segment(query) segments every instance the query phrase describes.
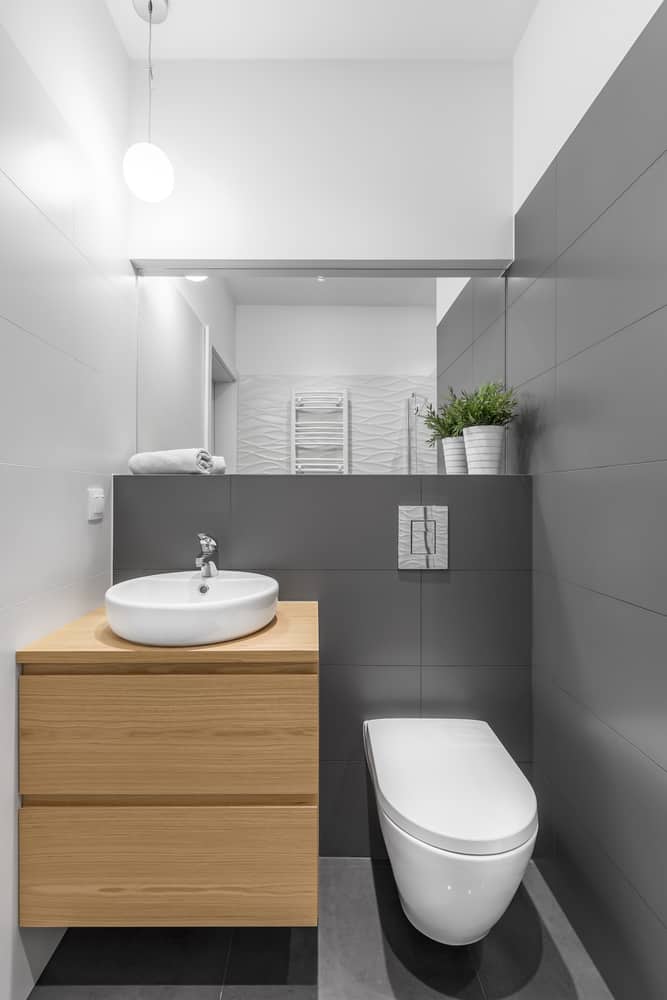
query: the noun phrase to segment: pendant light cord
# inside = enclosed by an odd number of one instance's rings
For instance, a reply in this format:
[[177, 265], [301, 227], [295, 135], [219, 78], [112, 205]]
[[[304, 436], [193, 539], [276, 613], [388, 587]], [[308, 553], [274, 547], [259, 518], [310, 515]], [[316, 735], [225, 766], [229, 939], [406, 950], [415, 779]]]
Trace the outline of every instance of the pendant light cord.
[[153, 1], [149, 0], [148, 4], [149, 20], [148, 45], [148, 142], [152, 143], [152, 92], [153, 78], [152, 55], [152, 29]]

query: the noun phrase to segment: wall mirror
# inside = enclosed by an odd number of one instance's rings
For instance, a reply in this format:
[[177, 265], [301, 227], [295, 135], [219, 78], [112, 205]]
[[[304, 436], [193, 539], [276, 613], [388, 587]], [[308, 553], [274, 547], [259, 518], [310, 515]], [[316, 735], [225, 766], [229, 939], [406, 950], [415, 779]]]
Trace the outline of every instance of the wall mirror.
[[249, 271], [234, 273], [201, 270], [194, 274], [140, 276], [138, 366], [138, 449], [147, 450], [200, 446], [225, 457], [228, 471], [239, 474], [430, 474], [438, 471], [438, 449], [427, 446], [428, 434], [420, 414], [426, 404], [439, 398], [438, 321], [464, 288], [467, 279], [451, 277], [307, 273], [271, 275]]

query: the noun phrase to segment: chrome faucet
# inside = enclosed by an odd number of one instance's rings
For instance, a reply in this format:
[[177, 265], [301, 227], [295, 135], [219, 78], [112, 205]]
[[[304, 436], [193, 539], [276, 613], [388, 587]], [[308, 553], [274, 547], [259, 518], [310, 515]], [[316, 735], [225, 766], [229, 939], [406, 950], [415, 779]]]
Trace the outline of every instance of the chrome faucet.
[[200, 546], [200, 552], [195, 561], [196, 568], [201, 569], [201, 578], [206, 578], [215, 577], [218, 573], [218, 568], [215, 561], [217, 548], [218, 548], [216, 540], [210, 536], [204, 533], [199, 533], [198, 538]]

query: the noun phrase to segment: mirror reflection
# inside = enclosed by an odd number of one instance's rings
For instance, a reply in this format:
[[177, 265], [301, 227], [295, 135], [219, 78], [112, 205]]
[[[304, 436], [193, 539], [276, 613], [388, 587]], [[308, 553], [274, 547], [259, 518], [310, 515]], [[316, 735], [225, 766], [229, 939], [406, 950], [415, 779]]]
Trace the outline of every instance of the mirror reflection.
[[138, 450], [147, 451], [200, 447], [224, 458], [227, 472], [245, 474], [432, 474], [441, 466], [437, 448], [429, 445], [430, 431], [423, 418], [430, 403], [437, 405], [442, 378], [438, 360], [437, 324], [466, 283], [463, 279], [420, 277], [313, 276], [271, 277], [247, 272], [237, 275], [202, 273], [183, 277], [140, 277], [139, 315]]

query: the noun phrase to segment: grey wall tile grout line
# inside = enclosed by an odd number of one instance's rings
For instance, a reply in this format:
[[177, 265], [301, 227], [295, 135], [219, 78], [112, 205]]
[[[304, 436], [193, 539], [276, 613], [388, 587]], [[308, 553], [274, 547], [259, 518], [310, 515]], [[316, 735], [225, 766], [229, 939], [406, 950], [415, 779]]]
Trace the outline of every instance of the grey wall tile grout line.
[[646, 613], [655, 615], [661, 618], [667, 618], [667, 612], [662, 612], [646, 606], [597, 589], [565, 576], [540, 569], [536, 567], [532, 573], [547, 578], [554, 579], [596, 595], [642, 611]]
[[[667, 774], [667, 768], [649, 753], [628, 737], [596, 712], [585, 702], [579, 698], [555, 679], [552, 668], [545, 664], [541, 668], [547, 675], [548, 682], [565, 695], [585, 712], [594, 718], [603, 726], [625, 742], [660, 771]], [[537, 681], [538, 689], [543, 682]]]
[[[596, 845], [597, 849], [622, 878], [631, 891], [651, 913], [666, 931], [667, 924], [639, 890], [613, 856], [609, 854], [600, 840], [584, 821], [579, 820], [580, 827], [591, 842]], [[552, 782], [547, 782], [568, 805], [574, 815], [577, 811], [574, 804], [560, 786]]]

